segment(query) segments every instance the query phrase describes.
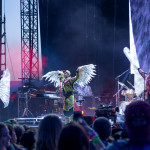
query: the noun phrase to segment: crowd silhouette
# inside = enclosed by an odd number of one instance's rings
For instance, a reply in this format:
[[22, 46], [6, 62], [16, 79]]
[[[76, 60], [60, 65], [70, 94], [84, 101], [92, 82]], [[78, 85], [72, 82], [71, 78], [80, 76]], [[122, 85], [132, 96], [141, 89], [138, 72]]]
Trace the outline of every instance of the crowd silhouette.
[[44, 117], [39, 124], [38, 128], [33, 128], [26, 125], [19, 125], [17, 121], [11, 119], [4, 122], [0, 122], [0, 150], [149, 150], [150, 148], [150, 104], [144, 101], [136, 101], [131, 103], [126, 107], [125, 114], [125, 121], [122, 123], [113, 123], [115, 124], [110, 123], [108, 119], [104, 117], [100, 117], [96, 118], [92, 124], [87, 124], [85, 120], [81, 117], [78, 118], [70, 123], [64, 124], [58, 115], [50, 114]]

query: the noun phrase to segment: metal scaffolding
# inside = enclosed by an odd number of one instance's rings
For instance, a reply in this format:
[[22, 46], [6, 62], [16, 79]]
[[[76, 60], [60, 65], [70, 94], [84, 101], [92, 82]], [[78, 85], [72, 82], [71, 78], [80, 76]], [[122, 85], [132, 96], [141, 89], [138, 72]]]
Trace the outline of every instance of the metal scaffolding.
[[5, 18], [5, 14], [3, 20], [2, 18], [2, 0], [0, 0], [0, 80], [2, 77], [4, 69], [5, 71], [6, 69], [6, 36], [5, 25], [6, 21]]
[[20, 4], [21, 20], [21, 66], [22, 80], [23, 86], [25, 83], [29, 83], [30, 86], [32, 80], [38, 80], [39, 78], [39, 54], [38, 35], [38, 0], [20, 0]]

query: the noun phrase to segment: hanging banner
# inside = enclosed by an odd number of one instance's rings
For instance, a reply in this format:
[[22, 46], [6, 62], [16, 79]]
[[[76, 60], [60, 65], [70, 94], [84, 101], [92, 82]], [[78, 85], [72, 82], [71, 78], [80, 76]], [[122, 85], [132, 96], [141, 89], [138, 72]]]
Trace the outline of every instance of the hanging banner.
[[133, 35], [136, 51], [139, 62], [140, 68], [146, 72], [150, 69], [150, 1], [148, 0], [130, 0], [131, 18], [132, 25], [133, 31]]
[[[144, 51], [147, 51], [141, 48], [142, 46], [143, 37], [146, 35], [141, 31], [144, 31], [140, 29], [143, 29], [140, 27], [143, 22], [139, 21], [141, 17], [146, 18], [146, 16], [143, 16], [142, 12], [143, 8], [140, 7], [139, 2], [144, 2], [140, 0], [130, 0], [129, 3], [129, 20], [130, 38], [130, 50], [127, 55], [127, 50], [126, 53], [126, 57], [128, 54], [128, 59], [130, 60], [131, 64], [131, 73], [134, 74], [134, 82], [135, 92], [138, 97], [144, 90], [144, 80], [142, 76], [139, 73], [137, 69], [138, 68], [140, 67], [141, 68], [144, 70], [148, 70], [148, 62], [145, 57], [147, 57], [146, 53], [144, 56]], [[138, 9], [141, 13], [140, 15], [137, 13]], [[149, 51], [146, 52], [149, 53]], [[146, 24], [145, 27], [147, 26]], [[141, 46], [140, 44], [141, 42]]]

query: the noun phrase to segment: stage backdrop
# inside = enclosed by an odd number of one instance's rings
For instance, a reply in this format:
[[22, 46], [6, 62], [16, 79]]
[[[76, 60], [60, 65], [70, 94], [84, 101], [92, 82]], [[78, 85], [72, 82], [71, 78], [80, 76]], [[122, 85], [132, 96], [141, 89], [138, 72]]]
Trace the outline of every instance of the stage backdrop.
[[145, 72], [149, 72], [148, 71], [150, 68], [150, 33], [150, 1], [148, 0], [130, 0], [131, 12], [131, 16], [133, 31], [134, 41], [138, 58], [140, 66]]
[[[47, 73], [48, 71], [68, 69], [72, 72], [72, 76], [74, 76], [78, 66], [92, 63], [97, 65], [97, 76], [91, 81], [90, 85], [95, 96], [107, 93], [111, 93], [112, 95], [116, 92], [115, 86], [116, 82], [115, 77], [117, 76], [129, 68], [129, 63], [123, 53], [123, 49], [125, 46], [129, 47], [129, 16], [128, 1], [112, 0], [57, 0], [39, 0], [40, 14], [41, 37], [43, 68], [43, 73]], [[121, 76], [120, 81], [124, 78]]]

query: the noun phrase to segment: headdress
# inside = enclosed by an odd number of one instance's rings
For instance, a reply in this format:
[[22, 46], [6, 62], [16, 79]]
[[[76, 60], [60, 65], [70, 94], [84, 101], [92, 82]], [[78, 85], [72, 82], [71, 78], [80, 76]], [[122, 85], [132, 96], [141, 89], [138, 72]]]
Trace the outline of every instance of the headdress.
[[68, 74], [70, 77], [71, 73], [69, 70], [68, 70], [64, 70], [63, 72]]

